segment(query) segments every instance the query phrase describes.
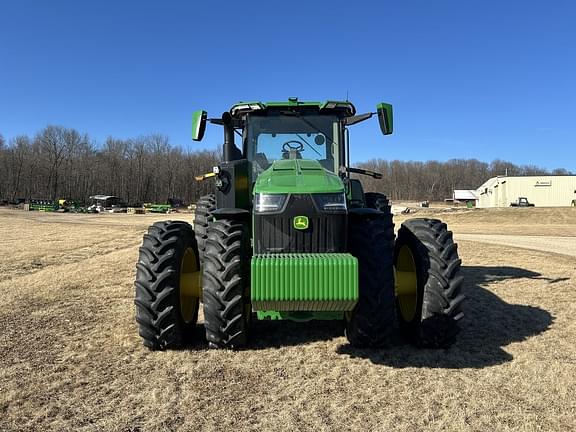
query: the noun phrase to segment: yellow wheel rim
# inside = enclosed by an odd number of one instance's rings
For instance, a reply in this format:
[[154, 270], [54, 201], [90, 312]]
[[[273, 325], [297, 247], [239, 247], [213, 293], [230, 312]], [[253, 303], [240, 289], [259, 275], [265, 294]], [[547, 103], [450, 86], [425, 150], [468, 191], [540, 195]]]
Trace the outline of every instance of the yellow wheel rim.
[[418, 295], [416, 267], [413, 255], [411, 250], [407, 245], [403, 245], [400, 250], [397, 259], [395, 269], [395, 289], [401, 315], [404, 321], [408, 322], [413, 320], [416, 313]]
[[188, 248], [185, 252], [181, 263], [179, 288], [180, 300], [180, 310], [182, 318], [186, 323], [191, 322], [194, 318], [199, 305], [199, 301], [201, 296], [201, 273], [197, 261], [196, 255], [192, 248]]

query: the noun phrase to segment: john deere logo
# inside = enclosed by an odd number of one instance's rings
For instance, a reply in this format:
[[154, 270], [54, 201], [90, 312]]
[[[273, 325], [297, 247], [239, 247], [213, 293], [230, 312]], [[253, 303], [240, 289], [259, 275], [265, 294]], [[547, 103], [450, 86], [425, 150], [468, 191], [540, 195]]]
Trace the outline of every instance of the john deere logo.
[[308, 228], [309, 224], [309, 222], [308, 217], [304, 216], [298, 216], [294, 218], [293, 223], [294, 228], [298, 230], [304, 230]]

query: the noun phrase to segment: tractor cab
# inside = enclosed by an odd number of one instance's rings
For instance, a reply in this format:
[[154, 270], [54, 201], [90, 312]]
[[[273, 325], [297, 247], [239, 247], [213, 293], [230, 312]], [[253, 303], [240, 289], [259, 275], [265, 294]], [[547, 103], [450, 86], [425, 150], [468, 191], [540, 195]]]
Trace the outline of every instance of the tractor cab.
[[344, 164], [344, 129], [345, 119], [355, 114], [355, 107], [349, 102], [299, 102], [297, 98], [291, 98], [286, 102], [235, 104], [230, 112], [242, 127], [243, 154], [253, 165], [253, 174], [257, 175], [271, 167], [273, 161], [291, 159], [305, 159], [318, 161], [323, 168], [333, 173], [338, 173], [339, 167]]
[[[234, 105], [219, 118], [208, 118], [206, 111], [196, 111], [193, 116], [193, 140], [202, 140], [207, 122], [224, 126], [223, 165], [215, 168], [218, 177], [217, 184], [219, 190], [227, 189], [231, 180], [238, 175], [241, 182], [249, 185], [248, 196], [260, 182], [257, 178], [265, 172], [281, 171], [295, 164], [281, 162], [288, 160], [306, 160], [312, 162], [306, 164], [308, 172], [323, 168], [326, 176], [337, 176], [342, 180], [349, 202], [354, 206], [365, 201], [355, 195], [363, 193], [359, 181], [350, 180], [350, 173], [364, 174], [379, 178], [380, 174], [349, 167], [348, 127], [368, 119], [377, 113], [382, 133], [387, 135], [392, 133], [392, 106], [384, 103], [378, 104], [376, 112], [356, 115], [356, 109], [352, 103], [347, 101], [306, 102], [290, 97], [287, 102], [241, 102]], [[223, 205], [237, 204], [236, 200], [224, 200], [220, 197]], [[227, 175], [222, 172], [222, 167], [231, 169]], [[236, 136], [241, 137], [241, 142], [236, 144]], [[244, 206], [248, 202], [243, 199], [239, 199]], [[231, 186], [229, 190], [238, 190]]]

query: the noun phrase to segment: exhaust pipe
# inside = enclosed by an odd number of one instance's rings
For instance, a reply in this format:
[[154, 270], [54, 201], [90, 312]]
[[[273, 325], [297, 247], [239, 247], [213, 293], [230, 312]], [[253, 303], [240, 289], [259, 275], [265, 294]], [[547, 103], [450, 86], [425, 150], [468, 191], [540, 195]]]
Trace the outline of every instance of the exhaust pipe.
[[234, 138], [234, 130], [232, 117], [229, 112], [223, 112], [222, 119], [224, 131], [223, 158], [224, 162], [228, 162], [234, 160], [239, 159], [238, 154], [238, 150], [235, 145]]

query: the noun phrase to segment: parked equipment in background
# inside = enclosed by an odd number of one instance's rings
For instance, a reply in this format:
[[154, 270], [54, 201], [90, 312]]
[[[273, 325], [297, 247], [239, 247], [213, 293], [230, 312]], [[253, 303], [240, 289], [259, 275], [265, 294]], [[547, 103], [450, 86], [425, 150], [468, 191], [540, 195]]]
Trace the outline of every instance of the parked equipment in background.
[[89, 197], [92, 203], [87, 209], [87, 211], [94, 213], [110, 212], [111, 213], [125, 213], [127, 210], [127, 206], [121, 198], [115, 196], [103, 195], [94, 195]]
[[53, 200], [45, 199], [30, 199], [29, 206], [29, 210], [34, 210], [46, 212], [52, 212], [57, 211], [59, 207], [57, 202]]
[[144, 206], [145, 212], [154, 213], [169, 213], [173, 207], [169, 204], [164, 204], [148, 203], [144, 203], [143, 208]]
[[58, 202], [58, 211], [63, 212], [82, 213], [86, 212], [86, 208], [84, 207], [77, 201], [66, 199], [60, 199]]
[[530, 203], [526, 197], [519, 197], [517, 200], [517, 201], [511, 203], [510, 206], [513, 207], [532, 207], [536, 206], [532, 203]]
[[[457, 247], [445, 224], [435, 219], [412, 219], [402, 223], [396, 240], [389, 201], [384, 194], [364, 192], [361, 182], [350, 177], [351, 173], [381, 178], [380, 174], [350, 166], [348, 128], [377, 115], [382, 133], [387, 136], [393, 129], [392, 105], [379, 103], [375, 113], [357, 114], [354, 105], [348, 101], [306, 102], [291, 98], [287, 101], [238, 103], [218, 118], [209, 118], [204, 110], [193, 114], [193, 140], [201, 140], [208, 122], [222, 126], [224, 131], [223, 161], [202, 179], [213, 177], [216, 191], [200, 199], [196, 204], [194, 228], [185, 221], [158, 222], [150, 226], [140, 249], [135, 286], [136, 319], [144, 345], [154, 350], [180, 346], [195, 336], [199, 307], [203, 303], [205, 335], [210, 348], [240, 348], [248, 342], [251, 320], [336, 320], [345, 322], [345, 335], [353, 346], [380, 347], [390, 343], [397, 319], [404, 334], [419, 347], [449, 347], [455, 341], [462, 312], [462, 279]], [[236, 133], [243, 138], [237, 146]]]

